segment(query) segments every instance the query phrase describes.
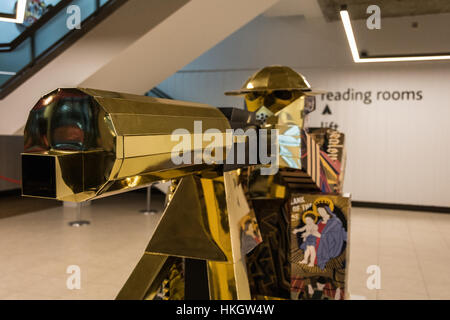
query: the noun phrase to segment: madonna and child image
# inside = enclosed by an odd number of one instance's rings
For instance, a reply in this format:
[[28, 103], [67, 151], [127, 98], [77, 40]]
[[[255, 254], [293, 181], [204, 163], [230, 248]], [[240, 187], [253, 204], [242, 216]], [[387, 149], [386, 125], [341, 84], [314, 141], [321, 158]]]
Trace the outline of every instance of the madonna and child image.
[[292, 270], [291, 291], [293, 298], [298, 299], [343, 299], [345, 290], [345, 275], [347, 240], [347, 223], [349, 207], [349, 199], [341, 197], [336, 199], [332, 196], [327, 197], [310, 195], [302, 197], [304, 201], [303, 207], [309, 208], [297, 213], [291, 210], [291, 226], [292, 230], [291, 251]]

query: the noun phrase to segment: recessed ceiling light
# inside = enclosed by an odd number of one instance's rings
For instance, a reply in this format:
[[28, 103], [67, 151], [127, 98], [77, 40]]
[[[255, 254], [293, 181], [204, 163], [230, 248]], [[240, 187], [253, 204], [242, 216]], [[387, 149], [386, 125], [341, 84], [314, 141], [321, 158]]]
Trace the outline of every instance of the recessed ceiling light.
[[5, 71], [0, 71], [0, 75], [14, 75], [17, 73], [13, 72]]
[[18, 0], [17, 5], [16, 12], [16, 16], [15, 18], [11, 18], [1, 17], [0, 15], [0, 21], [8, 22], [13, 23], [18, 23], [22, 24], [24, 22], [25, 12], [27, 0]]
[[450, 54], [437, 54], [423, 55], [401, 56], [391, 56], [369, 57], [371, 56], [361, 58], [358, 50], [352, 27], [349, 14], [347, 10], [341, 10], [340, 13], [341, 18], [347, 38], [349, 44], [353, 59], [355, 63], [361, 63], [384, 62], [393, 62], [416, 61], [421, 61], [444, 60], [450, 60]]

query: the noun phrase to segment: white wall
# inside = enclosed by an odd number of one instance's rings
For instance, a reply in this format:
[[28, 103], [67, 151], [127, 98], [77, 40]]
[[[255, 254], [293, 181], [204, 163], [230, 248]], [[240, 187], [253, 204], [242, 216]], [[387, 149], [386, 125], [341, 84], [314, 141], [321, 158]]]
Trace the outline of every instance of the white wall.
[[[339, 129], [347, 134], [348, 161], [344, 191], [353, 193], [354, 200], [393, 203], [445, 206], [450, 206], [450, 170], [449, 166], [450, 148], [450, 62], [356, 65], [352, 61], [343, 30], [339, 23], [326, 24], [315, 20], [309, 21], [300, 17], [280, 18], [259, 17], [179, 72], [160, 84], [159, 88], [177, 99], [197, 101], [219, 106], [243, 106], [239, 98], [225, 97], [222, 92], [240, 87], [247, 77], [264, 65], [279, 64], [289, 65], [305, 75], [313, 86], [333, 92], [350, 89], [373, 92], [370, 105], [360, 101], [324, 101], [320, 95], [317, 99], [319, 109], [311, 116], [311, 125], [319, 125], [323, 122], [333, 122], [339, 124]], [[421, 91], [422, 99], [400, 101], [377, 99], [377, 91], [411, 91]], [[414, 50], [412, 39], [406, 39], [405, 44], [400, 50]], [[326, 103], [331, 108], [333, 115], [321, 115]], [[442, 45], [431, 39], [435, 48]], [[373, 48], [382, 46], [375, 42]]]
[[191, 0], [123, 51], [81, 83], [81, 87], [99, 87], [114, 91], [120, 91], [137, 94], [144, 94], [158, 83], [189, 63], [237, 30], [276, 3], [279, 0], [247, 0], [243, 2], [239, 0]]

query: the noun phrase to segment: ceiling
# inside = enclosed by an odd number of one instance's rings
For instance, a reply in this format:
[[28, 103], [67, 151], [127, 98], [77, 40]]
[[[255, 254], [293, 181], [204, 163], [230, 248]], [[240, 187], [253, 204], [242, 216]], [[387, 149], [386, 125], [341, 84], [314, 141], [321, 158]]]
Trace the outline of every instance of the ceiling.
[[[450, 0], [280, 0], [263, 14], [268, 18], [281, 18], [293, 24], [302, 19], [305, 24], [298, 32], [308, 32], [312, 36], [320, 34], [320, 30], [330, 24], [340, 29], [341, 21], [339, 13], [342, 5], [346, 5], [349, 12], [354, 33], [359, 50], [365, 52], [369, 55], [405, 55], [432, 54], [444, 52], [449, 52], [450, 28]], [[367, 29], [366, 20], [371, 14], [366, 12], [367, 7], [374, 4], [381, 8], [381, 29]]]
[[346, 5], [352, 20], [366, 19], [368, 15], [365, 11], [369, 5], [378, 5], [381, 9], [381, 17], [400, 17], [435, 14], [448, 13], [450, 12], [450, 0], [317, 0], [326, 21], [335, 21], [340, 19], [339, 12], [342, 5]]
[[298, 16], [302, 16], [308, 18], [322, 18], [323, 14], [316, 0], [279, 0], [276, 4], [267, 10], [263, 15], [267, 17], [275, 17]]

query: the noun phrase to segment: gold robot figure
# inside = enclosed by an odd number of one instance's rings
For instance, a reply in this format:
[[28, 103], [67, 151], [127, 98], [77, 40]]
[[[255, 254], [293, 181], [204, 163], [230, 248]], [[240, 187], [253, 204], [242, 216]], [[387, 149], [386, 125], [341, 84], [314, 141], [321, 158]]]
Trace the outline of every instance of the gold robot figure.
[[[232, 95], [244, 95], [247, 109], [217, 108], [208, 105], [90, 89], [58, 89], [40, 99], [31, 111], [25, 129], [25, 151], [22, 155], [22, 195], [77, 202], [90, 200], [147, 186], [155, 181], [172, 180], [172, 186], [165, 209], [154, 233], [141, 259], [118, 295], [116, 299], [249, 299], [292, 298], [291, 267], [291, 221], [296, 213], [289, 206], [295, 196], [328, 194], [339, 198], [342, 190], [345, 151], [343, 147], [343, 135], [335, 130], [305, 128], [307, 115], [315, 109], [315, 93], [304, 77], [286, 66], [269, 66], [257, 72], [247, 80], [241, 90], [226, 93]], [[345, 267], [339, 257], [344, 256], [341, 250], [334, 255], [305, 283], [323, 288], [320, 276], [336, 273], [338, 262], [343, 276], [332, 280], [338, 284], [334, 291], [344, 289]], [[264, 172], [272, 164], [262, 160], [260, 149], [265, 149], [268, 156], [276, 156], [276, 169], [271, 175]], [[315, 206], [315, 214], [333, 220], [337, 215]], [[256, 160], [251, 151], [252, 138], [249, 133], [257, 134], [258, 150]], [[237, 162], [243, 150], [246, 156]], [[239, 131], [245, 134], [235, 135], [232, 130]], [[318, 256], [324, 259], [319, 249]]]

